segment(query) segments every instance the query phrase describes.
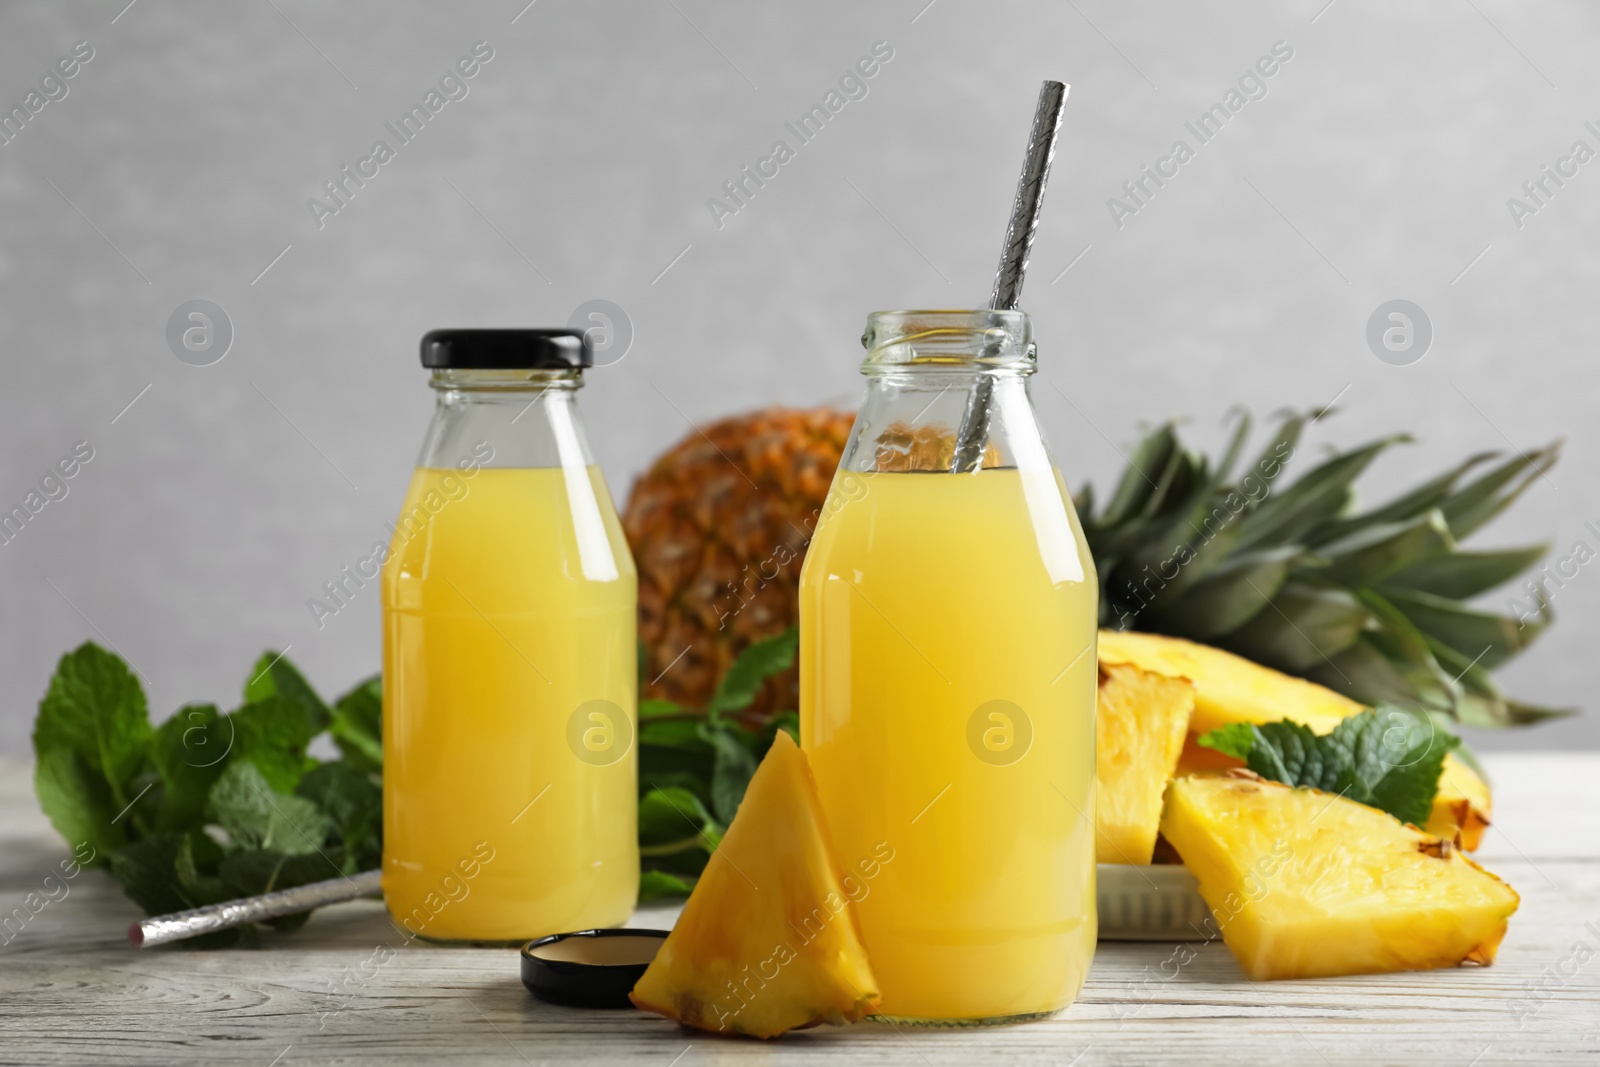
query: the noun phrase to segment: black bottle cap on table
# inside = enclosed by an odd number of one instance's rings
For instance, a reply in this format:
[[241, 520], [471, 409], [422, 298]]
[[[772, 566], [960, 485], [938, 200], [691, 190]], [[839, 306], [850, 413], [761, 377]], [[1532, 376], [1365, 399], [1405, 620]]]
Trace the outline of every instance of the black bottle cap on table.
[[[551, 935], [525, 943], [521, 951], [521, 980], [536, 998], [554, 1003], [591, 1008], [632, 1008], [628, 995], [641, 978], [669, 931], [650, 929], [608, 928]], [[626, 946], [620, 941], [600, 944], [611, 939], [629, 939]], [[646, 948], [645, 942], [656, 941], [655, 946]]]
[[593, 366], [593, 351], [585, 332], [569, 329], [436, 329], [425, 334], [421, 343], [421, 363], [426, 369], [578, 369]]

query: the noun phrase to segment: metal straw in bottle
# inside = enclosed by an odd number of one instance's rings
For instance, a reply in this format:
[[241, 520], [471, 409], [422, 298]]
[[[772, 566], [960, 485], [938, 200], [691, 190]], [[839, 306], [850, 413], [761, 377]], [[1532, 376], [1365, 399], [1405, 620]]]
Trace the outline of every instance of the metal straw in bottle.
[[128, 930], [129, 941], [135, 948], [144, 948], [201, 935], [253, 922], [259, 922], [351, 900], [381, 892], [380, 870], [369, 870], [350, 876], [331, 879], [264, 894], [149, 918], [131, 924]]
[[[1042, 85], [991, 296], [988, 307], [1001, 310], [1014, 310], [1018, 305], [1031, 246], [1037, 228], [1043, 196], [1069, 86], [1047, 79]], [[988, 436], [994, 386], [990, 377], [981, 373], [969, 399], [958, 435], [952, 466], [953, 473], [971, 472], [980, 468]]]

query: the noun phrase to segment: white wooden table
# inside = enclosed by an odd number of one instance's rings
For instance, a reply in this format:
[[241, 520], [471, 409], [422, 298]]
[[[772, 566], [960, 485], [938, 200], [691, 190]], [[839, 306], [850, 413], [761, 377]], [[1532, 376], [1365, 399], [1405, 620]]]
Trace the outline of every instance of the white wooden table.
[[[0, 1063], [250, 1064], [461, 1062], [510, 1065], [577, 1061], [687, 1067], [714, 1061], [862, 1064], [1077, 1063], [1459, 1064], [1600, 1062], [1600, 754], [1517, 754], [1488, 760], [1496, 785], [1496, 821], [1478, 858], [1518, 889], [1523, 902], [1493, 968], [1251, 984], [1220, 943], [1205, 946], [1188, 966], [1174, 969], [1170, 944], [1102, 943], [1078, 1003], [1048, 1022], [979, 1031], [900, 1030], [876, 1024], [810, 1030], [767, 1043], [691, 1034], [652, 1014], [564, 1009], [534, 1001], [521, 986], [514, 951], [406, 946], [380, 967], [363, 967], [379, 946], [401, 944], [376, 901], [325, 909], [297, 934], [271, 938], [261, 950], [131, 950], [123, 931], [140, 914], [103, 872], [85, 872], [0, 948]], [[69, 853], [36, 809], [28, 764], [0, 760], [0, 915], [18, 906]], [[670, 924], [674, 909], [644, 909], [639, 925]]]

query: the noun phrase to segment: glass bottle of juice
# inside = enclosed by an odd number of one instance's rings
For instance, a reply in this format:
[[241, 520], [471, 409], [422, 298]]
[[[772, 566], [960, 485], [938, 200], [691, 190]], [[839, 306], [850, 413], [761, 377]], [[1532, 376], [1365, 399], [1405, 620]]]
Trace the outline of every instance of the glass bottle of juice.
[[420, 936], [439, 940], [519, 941], [555, 932], [621, 924], [635, 906], [639, 873], [636, 837], [636, 571], [611, 499], [579, 425], [575, 400], [592, 355], [584, 335], [570, 330], [439, 330], [423, 337], [422, 364], [431, 370], [437, 404], [382, 572], [383, 626], [383, 894], [392, 917]]
[[[1093, 819], [1097, 588], [1093, 567], [1069, 494], [1042, 440], [1027, 386], [1036, 364], [1029, 319], [1017, 310], [875, 312], [864, 335], [867, 392], [804, 564], [800, 589], [800, 726], [839, 861], [857, 884], [855, 912], [889, 1018], [972, 1025], [1048, 1015], [1071, 1003], [1085, 977], [1096, 943]], [[987, 379], [987, 437], [976, 470], [952, 473], [958, 429], [980, 379]]]

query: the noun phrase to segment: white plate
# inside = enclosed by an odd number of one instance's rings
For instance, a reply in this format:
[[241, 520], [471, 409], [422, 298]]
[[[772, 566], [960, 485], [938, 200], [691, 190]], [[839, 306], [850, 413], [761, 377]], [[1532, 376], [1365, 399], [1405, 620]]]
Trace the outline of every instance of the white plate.
[[1099, 864], [1097, 868], [1097, 899], [1100, 940], [1203, 940], [1214, 935], [1215, 925], [1207, 925], [1212, 915], [1199, 894], [1195, 877], [1182, 865], [1159, 865], [1143, 866]]

